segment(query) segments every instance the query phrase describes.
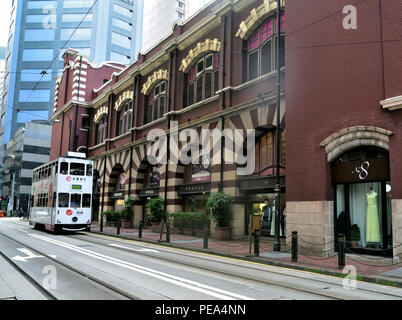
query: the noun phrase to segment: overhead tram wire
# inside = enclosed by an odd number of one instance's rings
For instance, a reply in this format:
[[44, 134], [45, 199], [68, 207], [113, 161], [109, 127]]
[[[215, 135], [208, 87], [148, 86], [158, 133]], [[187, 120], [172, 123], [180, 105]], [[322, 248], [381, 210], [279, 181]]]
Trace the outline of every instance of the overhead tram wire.
[[80, 22], [75, 28], [68, 39], [67, 39], [62, 48], [60, 48], [57, 54], [54, 58], [50, 63], [47, 68], [46, 68], [40, 73], [42, 74], [40, 79], [38, 80], [27, 98], [23, 103], [27, 103], [40, 82], [46, 74], [48, 74], [46, 70], [49, 70], [52, 66], [56, 59], [58, 59], [62, 51], [67, 45], [70, 41], [73, 36], [78, 29], [85, 20], [88, 15], [89, 14], [90, 14], [92, 10], [98, 1], [99, 0], [95, 0], [93, 4], [89, 9]]

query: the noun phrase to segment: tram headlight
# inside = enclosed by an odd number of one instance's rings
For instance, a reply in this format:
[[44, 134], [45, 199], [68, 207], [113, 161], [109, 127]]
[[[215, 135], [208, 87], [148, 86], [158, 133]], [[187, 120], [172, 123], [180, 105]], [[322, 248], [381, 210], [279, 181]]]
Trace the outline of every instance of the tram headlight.
[[73, 213], [73, 211], [71, 210], [67, 210], [66, 214], [69, 216], [71, 216]]

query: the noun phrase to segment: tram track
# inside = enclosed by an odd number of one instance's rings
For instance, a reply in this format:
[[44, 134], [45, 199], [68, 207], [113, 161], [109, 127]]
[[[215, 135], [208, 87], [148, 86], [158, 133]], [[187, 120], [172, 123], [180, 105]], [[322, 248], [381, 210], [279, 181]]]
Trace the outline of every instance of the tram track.
[[[94, 283], [111, 291], [121, 296], [126, 299], [131, 300], [141, 300], [140, 298], [112, 285], [92, 276], [77, 269], [52, 257], [47, 254], [42, 252], [35, 248], [13, 238], [1, 232], [0, 231], [0, 235], [10, 240], [11, 241], [20, 245], [39, 255], [43, 256], [47, 259], [51, 261], [56, 265], [58, 265], [76, 274], [89, 280]], [[48, 290], [39, 282], [32, 277], [25, 271], [15, 263], [12, 259], [8, 258], [5, 254], [0, 251], [0, 255], [11, 265], [26, 279], [37, 289], [49, 300], [60, 300]]]
[[[0, 251], [0, 257], [1, 257], [15, 270], [26, 280], [32, 285], [48, 300], [58, 300], [57, 298], [46, 289], [37, 281], [21, 268], [11, 259], [7, 257], [4, 253]], [[3, 234], [0, 233], [2, 236]]]
[[[176, 252], [168, 247], [158, 245], [138, 243], [138, 246], [146, 248], [158, 246], [164, 253], [168, 253], [180, 258], [178, 259], [164, 255], [156, 257], [151, 254], [135, 252], [131, 250], [117, 247], [112, 248], [134, 254], [139, 254], [156, 261], [163, 261], [174, 264], [204, 271], [241, 279], [271, 286], [309, 294], [328, 299], [334, 299], [339, 300], [348, 299], [348, 295], [343, 295], [338, 289], [345, 290], [341, 282], [334, 281], [327, 281], [324, 279], [317, 279], [320, 275], [313, 279], [293, 274], [272, 270], [264, 270], [252, 264], [247, 266], [235, 265], [240, 269], [235, 272], [231, 271], [227, 271], [229, 266], [234, 266], [233, 261], [218, 260], [207, 256], [201, 258], [193, 255], [191, 251], [187, 253], [185, 248], [180, 252]], [[106, 239], [100, 236], [95, 236], [85, 233], [78, 233], [71, 235], [62, 235], [66, 237], [84, 242], [111, 249], [110, 245], [102, 242], [104, 241], [122, 244], [122, 241], [108, 238]], [[52, 258], [53, 257], [46, 256], [51, 260], [104, 286], [110, 289], [110, 285], [81, 272], [72, 267]], [[395, 298], [402, 299], [402, 295], [380, 292], [360, 287], [359, 291], [369, 294], [375, 294], [383, 298]], [[316, 288], [308, 288], [295, 284], [291, 279], [302, 281], [309, 281], [316, 284]], [[284, 282], [280, 283], [276, 280], [271, 280], [264, 278], [264, 272], [270, 273], [282, 278]], [[139, 299], [126, 292], [122, 292], [116, 287], [116, 292], [130, 299]], [[12, 240], [29, 248], [26, 244], [10, 238]], [[183, 256], [190, 257], [196, 261], [188, 261]], [[12, 222], [14, 225], [23, 226], [20, 222]], [[212, 263], [208, 265], [204, 263], [206, 258]], [[335, 288], [335, 292], [325, 292], [326, 290]], [[260, 273], [256, 279], [255, 275], [256, 271]], [[36, 249], [30, 248], [34, 251], [39, 252]], [[248, 262], [240, 260], [238, 262]], [[136, 243], [130, 243], [132, 246]], [[267, 267], [273, 267], [268, 264]], [[344, 279], [338, 278], [341, 281]]]
[[[235, 274], [226, 272], [224, 267], [222, 267], [219, 272], [220, 274], [224, 274], [228, 276], [233, 276], [247, 280], [250, 280], [270, 285], [302, 292], [311, 293], [324, 297], [339, 300], [344, 300], [345, 298], [341, 296], [332, 294], [324, 294], [318, 291], [314, 292], [293, 285], [286, 285], [264, 279], [257, 280], [250, 275], [250, 271], [246, 275], [237, 273]], [[135, 252], [123, 248], [115, 247], [115, 249], [136, 254], [146, 255], [151, 258], [181, 265], [185, 265], [192, 268], [202, 269], [206, 271], [218, 272], [216, 269], [211, 266], [189, 263], [185, 258], [179, 262], [173, 258], [169, 258], [165, 256], [156, 258], [149, 254], [142, 252]], [[268, 271], [257, 268], [252, 265], [246, 267], [237, 265], [239, 268], [260, 272], [268, 272], [280, 276], [284, 276], [300, 280], [306, 280], [306, 278], [292, 274], [284, 274], [278, 271], [270, 270]], [[97, 237], [94, 237], [84, 233], [78, 234], [79, 235], [85, 235], [85, 240], [81, 239], [75, 235], [72, 236], [73, 239], [77, 239], [110, 248], [107, 244], [103, 244], [92, 240], [88, 240], [87, 238], [93, 238], [102, 239]], [[392, 297], [402, 299], [402, 295], [397, 295], [390, 293], [381, 293], [361, 287], [359, 290], [369, 293], [379, 294], [388, 297]], [[344, 289], [343, 285], [318, 279], [308, 279], [311, 281], [322, 284], [326, 286], [329, 285]], [[223, 260], [209, 259], [211, 262], [222, 265], [229, 266], [233, 266], [233, 263]], [[185, 255], [195, 259], [201, 259], [194, 256], [182, 251], [180, 253], [169, 250], [170, 254], [183, 257], [181, 256]], [[118, 243], [122, 243], [115, 240], [110, 240], [110, 242]], [[170, 248], [162, 246], [162, 249], [168, 250]], [[342, 279], [334, 276], [341, 281]], [[179, 249], [185, 251], [188, 249]], [[238, 260], [242, 262], [248, 262], [246, 261]], [[154, 244], [159, 247], [161, 245]], [[271, 265], [267, 265], [268, 267], [272, 267]], [[370, 283], [364, 283], [370, 285]], [[325, 290], [326, 288], [321, 289]]]

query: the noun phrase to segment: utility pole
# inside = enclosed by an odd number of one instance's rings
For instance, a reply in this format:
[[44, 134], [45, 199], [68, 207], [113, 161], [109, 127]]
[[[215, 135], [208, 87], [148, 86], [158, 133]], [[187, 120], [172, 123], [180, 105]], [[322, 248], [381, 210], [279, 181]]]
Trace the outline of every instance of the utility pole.
[[280, 124], [281, 126], [280, 111], [280, 98], [281, 88], [280, 83], [281, 79], [280, 70], [280, 48], [281, 16], [280, 18], [281, 5], [280, 0], [277, 0], [277, 28], [276, 51], [277, 83], [276, 82], [277, 90], [277, 113], [276, 134], [276, 174], [275, 197], [275, 228], [274, 247], [274, 251], [280, 252], [281, 248], [280, 239], [280, 198], [281, 194], [280, 185], [280, 141], [281, 131]]

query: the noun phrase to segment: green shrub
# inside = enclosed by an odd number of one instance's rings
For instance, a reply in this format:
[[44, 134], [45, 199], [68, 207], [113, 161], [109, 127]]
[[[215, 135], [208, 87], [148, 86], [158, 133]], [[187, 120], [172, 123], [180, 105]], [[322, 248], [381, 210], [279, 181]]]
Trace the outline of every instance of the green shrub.
[[125, 200], [124, 204], [124, 208], [122, 209], [121, 214], [122, 219], [127, 220], [131, 220], [134, 214], [134, 205], [135, 201], [130, 195], [127, 200]]
[[122, 214], [120, 212], [116, 211], [105, 211], [102, 215], [106, 217], [106, 221], [109, 222], [115, 222], [122, 218]]
[[206, 207], [217, 225], [217, 227], [229, 227], [232, 219], [231, 202], [232, 204], [233, 199], [231, 195], [223, 192], [215, 192], [217, 193], [212, 193], [207, 202], [205, 207]]
[[163, 199], [159, 197], [153, 199], [148, 202], [146, 206], [147, 212], [148, 217], [151, 222], [159, 222], [163, 219], [164, 215], [164, 199]]
[[182, 229], [184, 228], [196, 230], [202, 230], [206, 225], [209, 226], [210, 224], [210, 220], [207, 214], [199, 212], [181, 212], [177, 213], [173, 213], [169, 215], [174, 218], [174, 227], [177, 228]]

